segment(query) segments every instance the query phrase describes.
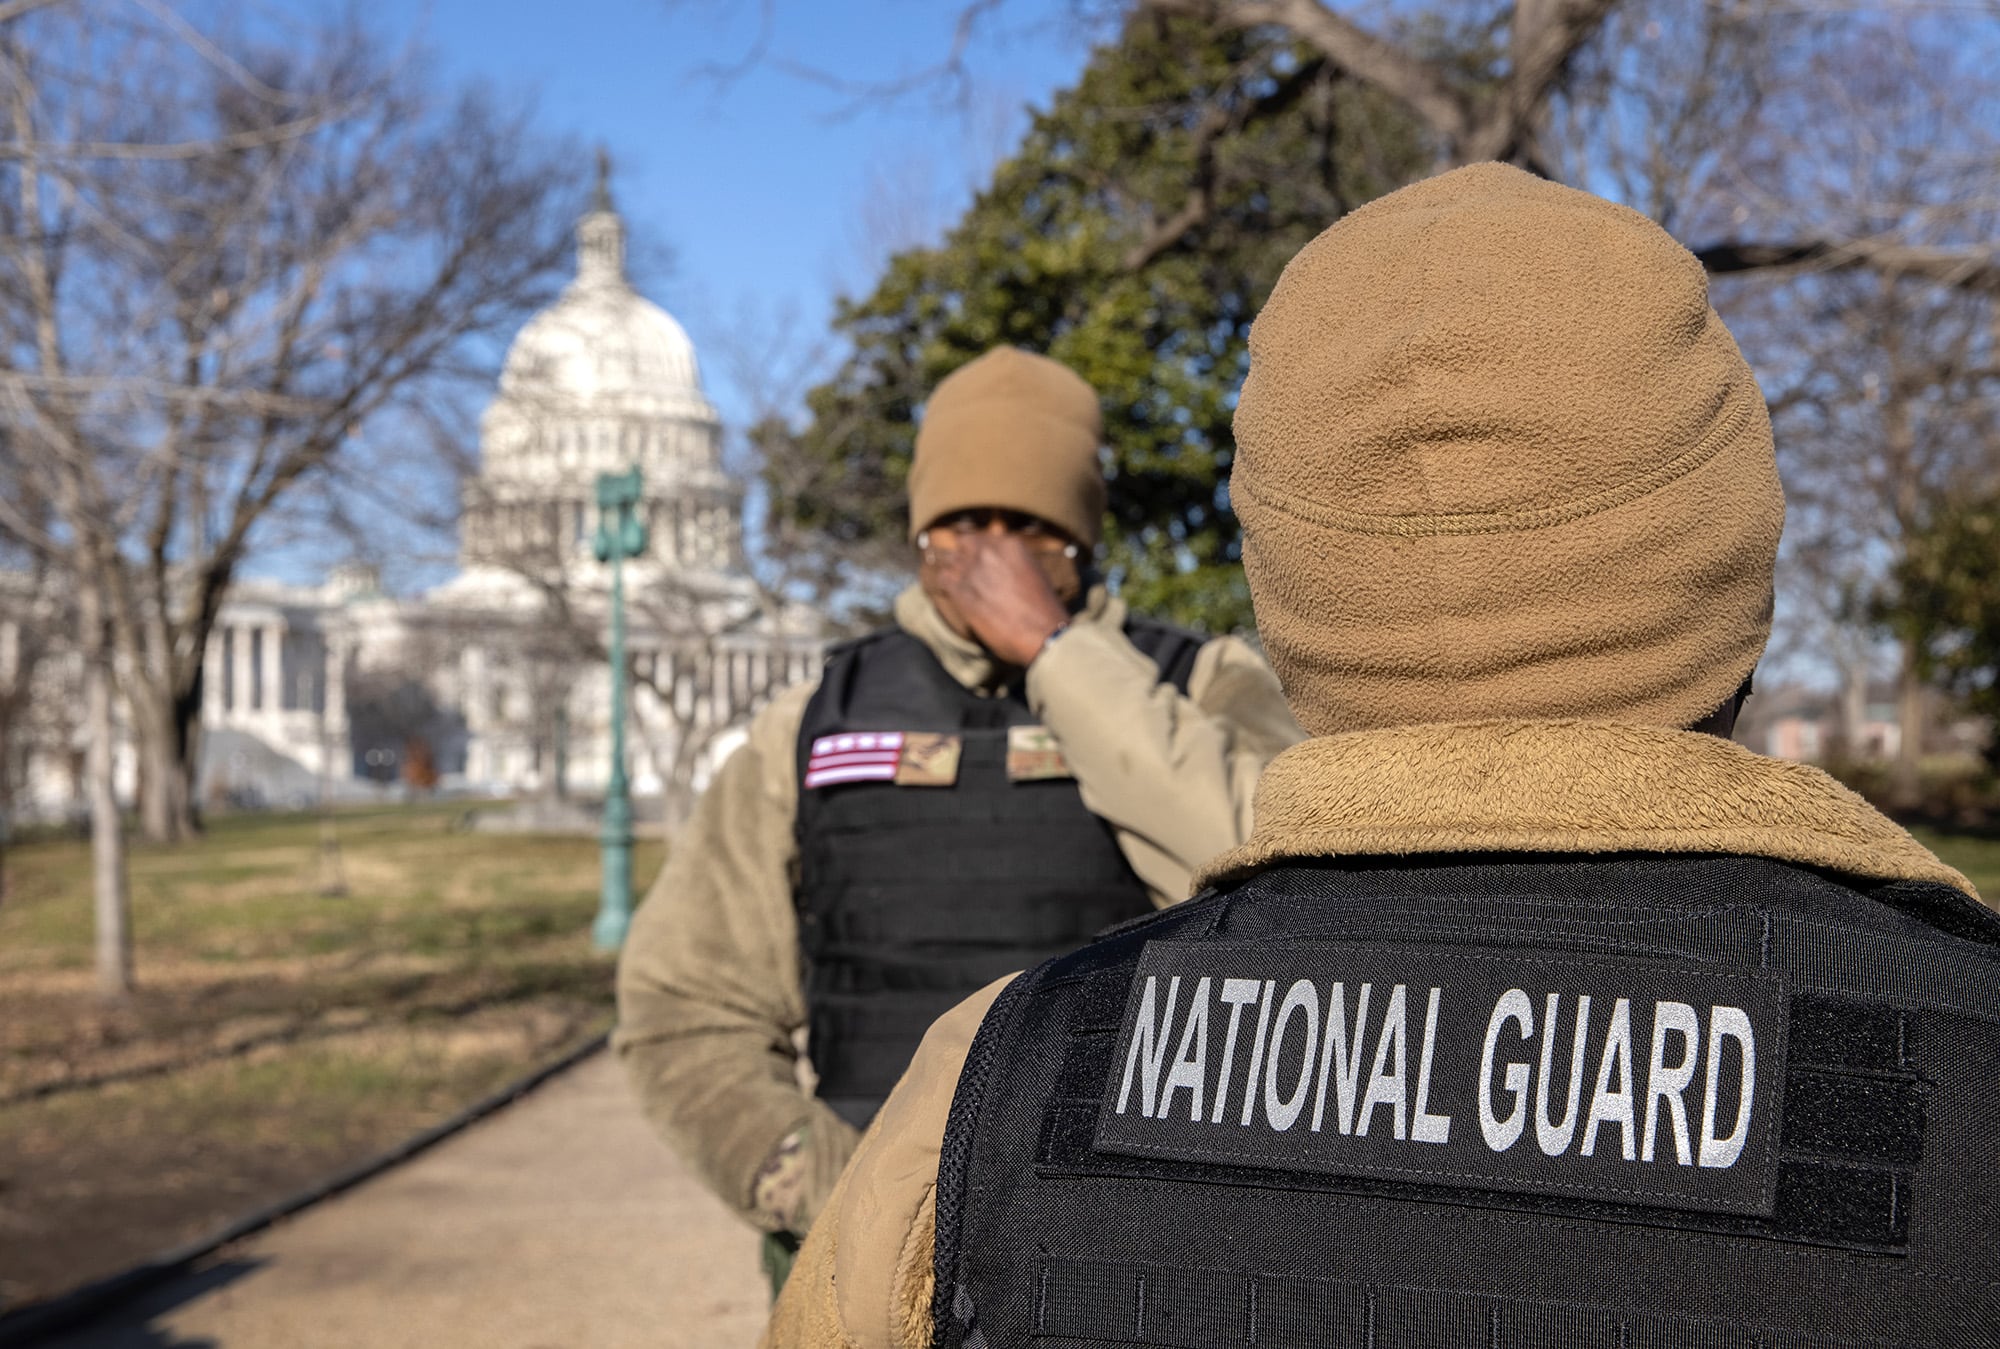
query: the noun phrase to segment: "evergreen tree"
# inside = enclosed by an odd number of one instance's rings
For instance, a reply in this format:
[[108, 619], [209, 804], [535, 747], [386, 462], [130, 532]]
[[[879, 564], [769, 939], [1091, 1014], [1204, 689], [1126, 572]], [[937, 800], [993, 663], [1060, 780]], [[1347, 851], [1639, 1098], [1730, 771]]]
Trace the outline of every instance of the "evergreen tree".
[[[1903, 553], [1893, 567], [1890, 584], [1876, 603], [1874, 617], [1915, 652], [1916, 675], [1962, 697], [1967, 710], [2000, 727], [2000, 495], [1991, 493], [1945, 496], [1922, 527], [1906, 539]], [[2000, 734], [1989, 738], [1986, 756], [1990, 767], [2000, 771]]]

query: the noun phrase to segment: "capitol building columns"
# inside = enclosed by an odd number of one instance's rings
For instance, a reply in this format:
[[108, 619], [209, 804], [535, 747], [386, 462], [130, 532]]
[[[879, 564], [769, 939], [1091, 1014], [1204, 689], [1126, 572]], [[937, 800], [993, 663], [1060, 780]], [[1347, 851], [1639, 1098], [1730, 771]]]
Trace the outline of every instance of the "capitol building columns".
[[203, 723], [218, 751], [205, 776], [221, 795], [230, 795], [259, 775], [262, 758], [248, 741], [293, 761], [304, 775], [344, 778], [352, 773], [346, 758], [346, 680], [349, 640], [324, 594], [317, 590], [246, 583], [224, 608], [207, 646], [203, 696]]

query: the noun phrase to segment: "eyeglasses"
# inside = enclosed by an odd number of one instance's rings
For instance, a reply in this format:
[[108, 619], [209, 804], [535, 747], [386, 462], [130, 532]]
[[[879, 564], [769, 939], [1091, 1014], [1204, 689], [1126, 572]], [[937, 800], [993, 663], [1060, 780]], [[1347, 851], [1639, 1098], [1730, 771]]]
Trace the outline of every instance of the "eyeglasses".
[[1018, 538], [1032, 553], [1075, 558], [1079, 553], [1079, 545], [1055, 527], [1028, 513], [995, 508], [980, 508], [953, 513], [934, 523], [919, 533], [915, 542], [920, 550], [955, 551], [975, 536], [1000, 532]]

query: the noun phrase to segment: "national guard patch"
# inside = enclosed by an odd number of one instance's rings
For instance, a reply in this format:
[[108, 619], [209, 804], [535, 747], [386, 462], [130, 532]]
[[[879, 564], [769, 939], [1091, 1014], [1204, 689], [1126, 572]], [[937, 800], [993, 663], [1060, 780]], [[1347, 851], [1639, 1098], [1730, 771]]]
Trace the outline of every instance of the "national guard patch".
[[1788, 1003], [1782, 979], [1772, 974], [1681, 968], [1651, 961], [1339, 943], [1284, 946], [1154, 942], [1143, 948], [1100, 1108], [1094, 1146], [1109, 1153], [1763, 1216], [1774, 1207]]

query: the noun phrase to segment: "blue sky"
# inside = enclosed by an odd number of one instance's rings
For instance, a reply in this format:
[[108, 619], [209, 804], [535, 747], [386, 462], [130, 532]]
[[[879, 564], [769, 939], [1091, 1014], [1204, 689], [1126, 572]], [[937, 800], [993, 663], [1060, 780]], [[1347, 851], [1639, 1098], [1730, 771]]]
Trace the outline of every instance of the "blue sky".
[[1025, 128], [1025, 109], [1077, 77], [1087, 56], [1088, 38], [1067, 20], [1067, 0], [1013, 0], [971, 47], [969, 94], [962, 101], [932, 93], [854, 107], [856, 100], [783, 68], [792, 61], [857, 81], [888, 81], [934, 68], [951, 50], [955, 0], [773, 0], [772, 40], [764, 60], [725, 85], [703, 75], [706, 68], [740, 62], [757, 44], [760, 27], [756, 0], [428, 0], [404, 8], [380, 0], [379, 16], [429, 47], [449, 78], [533, 92], [544, 128], [608, 146], [616, 164], [615, 196], [641, 242], [669, 255], [667, 266], [643, 269], [642, 286], [685, 324], [704, 358], [704, 378], [727, 420], [740, 421], [755, 391], [738, 386], [729, 353], [755, 350], [778, 339], [794, 359], [823, 343], [834, 294], [866, 289], [888, 248], [937, 232], [966, 202], [973, 186]]

